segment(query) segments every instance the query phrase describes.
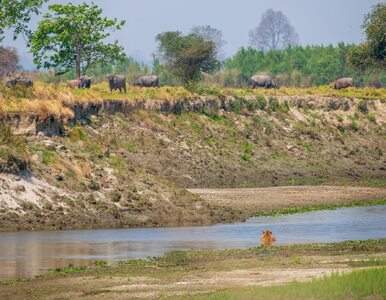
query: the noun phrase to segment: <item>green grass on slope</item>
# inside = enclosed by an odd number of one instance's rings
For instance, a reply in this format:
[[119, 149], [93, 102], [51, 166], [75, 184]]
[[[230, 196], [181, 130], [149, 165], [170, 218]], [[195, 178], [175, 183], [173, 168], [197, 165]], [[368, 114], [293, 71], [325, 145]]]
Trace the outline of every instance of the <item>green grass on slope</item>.
[[343, 275], [337, 274], [303, 283], [295, 282], [282, 286], [243, 288], [235, 290], [229, 290], [217, 292], [205, 295], [199, 295], [182, 299], [265, 299], [362, 299], [369, 296], [374, 296], [370, 299], [386, 299], [386, 267], [363, 270], [359, 270]]

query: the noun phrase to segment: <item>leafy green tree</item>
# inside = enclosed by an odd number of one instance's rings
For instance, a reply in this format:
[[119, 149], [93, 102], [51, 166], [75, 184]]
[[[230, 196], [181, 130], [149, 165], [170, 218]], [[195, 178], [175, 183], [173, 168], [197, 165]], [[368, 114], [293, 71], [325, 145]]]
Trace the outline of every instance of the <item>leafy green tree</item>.
[[196, 34], [189, 34], [184, 36], [181, 32], [166, 32], [158, 35], [156, 38], [159, 44], [158, 50], [168, 69], [185, 84], [197, 83], [202, 77], [202, 72], [211, 73], [220, 67], [220, 63], [216, 58], [216, 47], [213, 41], [205, 40], [203, 37]]
[[86, 72], [88, 68], [99, 63], [103, 65], [113, 64], [118, 61], [123, 61], [126, 57], [123, 51], [123, 47], [119, 45], [117, 41], [113, 43], [105, 43], [104, 40], [109, 37], [111, 31], [119, 30], [125, 23], [125, 21], [118, 22], [117, 19], [110, 20], [101, 16], [102, 10], [97, 5], [84, 3], [80, 5], [67, 4], [69, 5], [53, 5], [49, 6], [50, 12], [44, 15], [44, 19], [40, 22], [36, 31], [31, 38], [31, 51], [34, 57], [34, 61], [38, 68], [55, 68], [57, 74], [63, 74], [70, 71], [75, 68], [76, 76], [79, 77]]
[[14, 40], [20, 33], [30, 36], [30, 31], [28, 28], [28, 24], [30, 20], [32, 15], [39, 13], [39, 9], [43, 3], [47, 2], [49, 0], [0, 0], [0, 43], [4, 38], [4, 33], [5, 29], [9, 29], [13, 30], [14, 36]]
[[353, 48], [350, 54], [350, 60], [353, 65], [363, 70], [368, 69], [385, 69], [386, 67], [386, 3], [379, 3], [374, 6], [371, 12], [366, 15], [362, 27], [366, 36], [366, 41], [358, 46]]

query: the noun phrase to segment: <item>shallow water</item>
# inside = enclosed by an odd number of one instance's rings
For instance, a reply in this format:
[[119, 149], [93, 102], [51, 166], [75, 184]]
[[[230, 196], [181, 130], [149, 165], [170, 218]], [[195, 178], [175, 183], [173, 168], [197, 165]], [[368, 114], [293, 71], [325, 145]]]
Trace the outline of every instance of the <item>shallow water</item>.
[[0, 233], [0, 279], [10, 279], [20, 277], [31, 277], [42, 273], [50, 268], [57, 268], [66, 266], [70, 264], [79, 265], [89, 265], [95, 260], [105, 260], [112, 261], [158, 256], [170, 251], [194, 249], [214, 249], [251, 248], [259, 245], [258, 239], [263, 229], [269, 229], [274, 233], [277, 239], [277, 244], [287, 244], [325, 242], [337, 242], [347, 240], [362, 240], [386, 238], [386, 206], [371, 206], [367, 207], [344, 208], [330, 211], [319, 211], [285, 216], [252, 218], [244, 223], [228, 224], [200, 227], [103, 230]]

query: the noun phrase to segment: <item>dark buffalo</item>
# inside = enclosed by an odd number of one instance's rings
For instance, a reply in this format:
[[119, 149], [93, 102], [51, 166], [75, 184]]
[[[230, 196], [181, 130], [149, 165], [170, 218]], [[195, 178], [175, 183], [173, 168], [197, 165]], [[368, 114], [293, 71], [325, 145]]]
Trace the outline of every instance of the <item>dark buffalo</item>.
[[91, 86], [91, 79], [94, 77], [88, 77], [84, 75], [81, 78], [80, 76], [81, 86], [83, 88], [88, 88], [88, 90]]
[[121, 93], [123, 89], [126, 94], [126, 80], [125, 76], [121, 75], [110, 75], [105, 78], [108, 80], [109, 84], [110, 92], [114, 91], [112, 90], [118, 90], [118, 88]]
[[6, 83], [6, 87], [10, 88], [16, 86], [20, 86], [28, 88], [33, 86], [33, 81], [29, 79], [23, 78], [17, 77], [19, 78], [17, 78], [10, 80]]
[[334, 88], [337, 89], [337, 90], [346, 88], [354, 86], [353, 85], [353, 79], [351, 78], [340, 78], [336, 80], [334, 84]]
[[271, 76], [267, 75], [255, 75], [250, 78], [251, 86], [251, 88], [261, 87], [268, 88], [277, 88], [278, 86]]
[[136, 79], [134, 83], [135, 86], [146, 87], [158, 87], [159, 85], [159, 77], [154, 75], [150, 75], [146, 76], [141, 76]]

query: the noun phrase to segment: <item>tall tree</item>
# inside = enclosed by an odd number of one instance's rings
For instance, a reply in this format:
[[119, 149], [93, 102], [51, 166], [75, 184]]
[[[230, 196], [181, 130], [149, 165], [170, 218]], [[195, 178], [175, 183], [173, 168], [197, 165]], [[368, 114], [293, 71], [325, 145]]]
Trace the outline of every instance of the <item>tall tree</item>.
[[385, 69], [386, 67], [386, 3], [379, 3], [374, 6], [371, 12], [366, 15], [362, 27], [366, 36], [366, 41], [358, 46], [357, 47], [353, 47], [350, 53], [350, 62], [355, 66], [363, 70], [370, 69]]
[[6, 48], [0, 47], [0, 80], [5, 76], [16, 71], [19, 59], [17, 55], [16, 50], [11, 48]]
[[202, 72], [210, 73], [216, 70], [220, 65], [219, 61], [216, 58], [216, 49], [213, 42], [204, 40], [201, 36], [194, 34], [184, 35], [180, 32], [166, 32], [158, 35], [156, 38], [159, 44], [158, 49], [162, 59], [170, 71], [183, 82], [186, 84], [194, 83], [198, 81], [202, 78]]
[[290, 23], [287, 17], [280, 11], [275, 11], [269, 8], [262, 16], [259, 26], [257, 27], [249, 33], [251, 46], [257, 49], [265, 51], [270, 50], [282, 49], [286, 48], [290, 45], [298, 44], [299, 38], [294, 28]]
[[75, 68], [77, 78], [86, 72], [89, 67], [99, 63], [103, 65], [108, 64], [112, 64], [118, 61], [123, 61], [126, 57], [123, 51], [123, 47], [119, 45], [117, 41], [113, 43], [104, 43], [105, 39], [109, 37], [111, 31], [119, 30], [125, 24], [125, 20], [119, 22], [115, 19], [111, 20], [101, 16], [102, 10], [97, 5], [84, 3], [80, 5], [75, 5], [71, 4], [65, 5], [53, 5], [49, 6], [50, 12], [44, 15], [44, 19], [40, 22], [36, 31], [31, 38], [31, 51], [34, 57], [34, 61], [38, 68], [55, 68], [57, 74], [63, 74]]
[[14, 36], [14, 40], [20, 33], [30, 36], [30, 31], [28, 28], [28, 24], [30, 20], [32, 15], [39, 13], [39, 9], [43, 3], [47, 2], [49, 0], [0, 0], [0, 43], [4, 38], [4, 32], [7, 28], [13, 30]]
[[223, 46], [227, 43], [225, 42], [227, 41], [223, 40], [223, 35], [221, 31], [208, 25], [204, 25], [200, 26], [196, 26], [192, 28], [191, 33], [201, 36], [205, 41], [211, 41], [214, 43], [216, 50], [216, 56], [218, 60], [224, 60], [225, 56], [223, 49]]

